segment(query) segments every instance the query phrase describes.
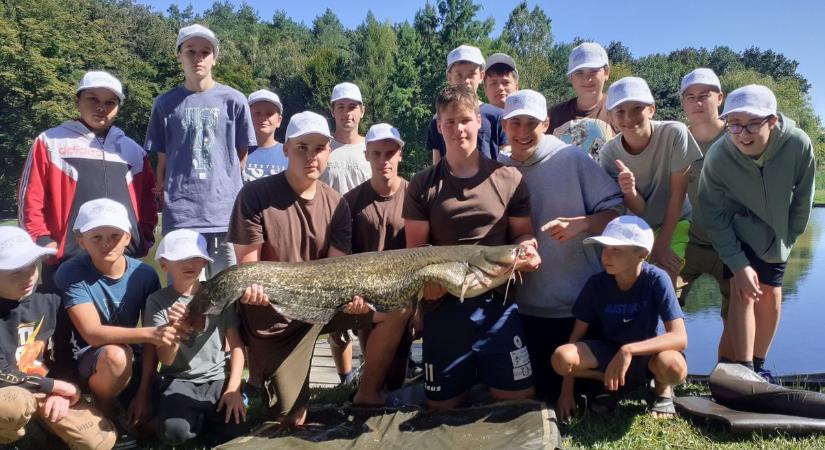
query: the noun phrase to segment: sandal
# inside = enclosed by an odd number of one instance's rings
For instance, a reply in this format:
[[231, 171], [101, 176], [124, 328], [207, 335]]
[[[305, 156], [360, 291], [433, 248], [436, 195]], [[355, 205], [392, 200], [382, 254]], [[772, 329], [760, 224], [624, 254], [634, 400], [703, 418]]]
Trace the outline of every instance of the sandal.
[[[658, 417], [667, 418], [675, 416], [676, 412], [675, 406], [672, 394], [669, 396], [656, 396], [653, 402], [649, 405], [648, 410], [651, 413], [657, 413]], [[662, 417], [662, 415], [669, 415], [669, 417]]]
[[608, 413], [614, 411], [619, 400], [618, 394], [614, 393], [602, 393], [593, 397], [589, 407], [590, 412], [598, 415]]

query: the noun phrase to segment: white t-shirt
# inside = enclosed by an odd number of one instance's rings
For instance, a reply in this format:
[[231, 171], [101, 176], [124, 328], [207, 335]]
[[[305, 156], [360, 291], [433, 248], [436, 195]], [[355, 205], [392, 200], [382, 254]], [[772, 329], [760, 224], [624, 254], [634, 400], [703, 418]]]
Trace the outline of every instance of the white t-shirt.
[[332, 144], [333, 150], [330, 155], [326, 171], [321, 175], [321, 181], [323, 181], [342, 195], [371, 178], [371, 167], [365, 156], [366, 146], [365, 142], [354, 144], [341, 144], [333, 139]]

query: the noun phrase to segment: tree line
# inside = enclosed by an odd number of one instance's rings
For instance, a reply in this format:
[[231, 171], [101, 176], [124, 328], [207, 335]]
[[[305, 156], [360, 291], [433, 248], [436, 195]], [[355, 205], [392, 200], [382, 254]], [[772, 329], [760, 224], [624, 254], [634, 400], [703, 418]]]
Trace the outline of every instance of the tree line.
[[[175, 59], [174, 44], [178, 28], [196, 22], [210, 27], [222, 41], [215, 79], [246, 94], [265, 87], [279, 94], [284, 106], [284, 124], [277, 135], [282, 139], [290, 115], [308, 109], [329, 115], [329, 96], [334, 84], [351, 80], [361, 87], [367, 110], [361, 125], [364, 131], [373, 123], [385, 121], [397, 126], [407, 144], [402, 172], [408, 176], [429, 163], [431, 156], [424, 142], [436, 92], [445, 81], [446, 53], [462, 43], [477, 45], [486, 56], [498, 50], [512, 55], [519, 66], [521, 87], [541, 91], [551, 104], [574, 96], [565, 74], [570, 50], [587, 36], [568, 42], [554, 42], [551, 17], [539, 6], [530, 9], [525, 1], [515, 7], [506, 18], [479, 18], [480, 6], [471, 0], [438, 0], [419, 9], [411, 22], [378, 21], [370, 12], [356, 29], [347, 29], [329, 8], [308, 24], [294, 21], [281, 9], [267, 20], [249, 5], [234, 6], [227, 1], [215, 3], [202, 13], [175, 4], [163, 13], [129, 0], [0, 0], [0, 214], [11, 215], [16, 211], [15, 193], [22, 166], [34, 137], [41, 132], [75, 116], [74, 93], [78, 80], [87, 69], [108, 70], [124, 83], [127, 98], [115, 123], [134, 139], [142, 143], [154, 97], [182, 82], [182, 73]], [[696, 67], [710, 67], [720, 76], [725, 92], [749, 83], [767, 84], [777, 95], [780, 110], [794, 119], [812, 137], [820, 163], [825, 159], [825, 133], [810, 101], [808, 80], [797, 71], [798, 63], [773, 50], [753, 47], [739, 52], [723, 45], [712, 48], [686, 48], [637, 58], [621, 41], [603, 43], [611, 62], [611, 81], [631, 74], [646, 78], [657, 101], [657, 119], [684, 120], [679, 101], [680, 77]], [[496, 19], [506, 21], [499, 36], [492, 36]]]

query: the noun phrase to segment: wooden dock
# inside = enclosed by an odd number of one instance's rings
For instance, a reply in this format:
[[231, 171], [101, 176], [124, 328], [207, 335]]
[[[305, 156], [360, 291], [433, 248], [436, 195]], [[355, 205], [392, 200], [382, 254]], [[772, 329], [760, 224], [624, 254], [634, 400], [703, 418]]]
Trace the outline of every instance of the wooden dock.
[[[331, 354], [331, 350], [325, 336], [317, 340], [313, 356], [310, 373], [310, 387], [332, 388], [341, 383]], [[354, 370], [358, 369], [363, 361], [362, 356], [362, 350], [357, 338], [352, 341], [353, 349], [353, 366]], [[411, 358], [415, 361], [421, 361], [421, 340], [412, 343]]]

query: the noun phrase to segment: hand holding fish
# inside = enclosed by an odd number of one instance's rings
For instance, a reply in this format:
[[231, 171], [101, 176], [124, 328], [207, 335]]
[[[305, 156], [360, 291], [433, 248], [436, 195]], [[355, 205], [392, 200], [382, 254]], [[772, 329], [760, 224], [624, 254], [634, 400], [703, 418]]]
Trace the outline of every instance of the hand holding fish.
[[264, 291], [263, 286], [256, 284], [252, 284], [251, 286], [247, 287], [242, 296], [240, 300], [241, 303], [244, 304], [256, 306], [267, 306], [270, 304], [268, 296]]
[[541, 264], [541, 258], [537, 250], [537, 246], [538, 244], [535, 238], [531, 238], [520, 242], [520, 248], [521, 252], [518, 257], [519, 261], [522, 261], [518, 268], [519, 271], [531, 272], [532, 271], [538, 270]]
[[374, 310], [361, 296], [355, 295], [350, 302], [345, 305], [342, 311], [347, 314], [356, 315], [366, 314]]

